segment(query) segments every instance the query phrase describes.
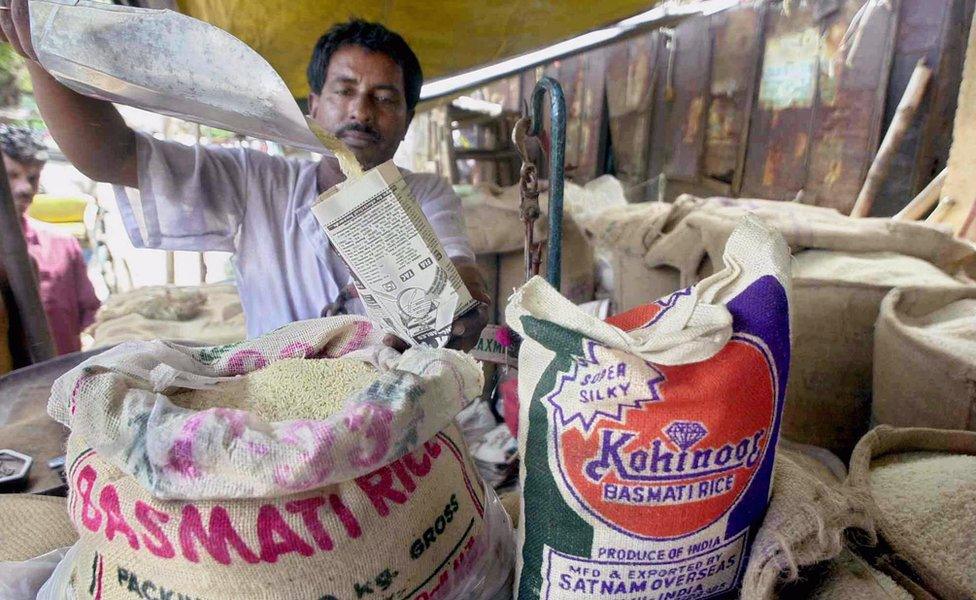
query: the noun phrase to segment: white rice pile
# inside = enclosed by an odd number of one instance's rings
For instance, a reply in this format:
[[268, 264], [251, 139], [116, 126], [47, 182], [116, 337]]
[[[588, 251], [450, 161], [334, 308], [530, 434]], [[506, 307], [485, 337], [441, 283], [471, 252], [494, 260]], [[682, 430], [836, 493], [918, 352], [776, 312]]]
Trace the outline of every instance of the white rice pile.
[[939, 565], [939, 571], [958, 585], [968, 589], [976, 599], [976, 493], [976, 455], [953, 455], [934, 452], [913, 452], [886, 456], [873, 462], [871, 469], [871, 488], [879, 509], [917, 536], [915, 545]]
[[363, 389], [376, 380], [378, 372], [374, 367], [361, 361], [345, 359], [287, 359], [274, 362], [263, 368], [217, 385], [210, 389], [188, 391], [173, 395], [170, 399], [175, 405], [195, 410], [203, 410], [222, 407], [250, 411], [268, 421], [303, 420], [315, 420], [324, 419], [340, 411], [346, 398]]

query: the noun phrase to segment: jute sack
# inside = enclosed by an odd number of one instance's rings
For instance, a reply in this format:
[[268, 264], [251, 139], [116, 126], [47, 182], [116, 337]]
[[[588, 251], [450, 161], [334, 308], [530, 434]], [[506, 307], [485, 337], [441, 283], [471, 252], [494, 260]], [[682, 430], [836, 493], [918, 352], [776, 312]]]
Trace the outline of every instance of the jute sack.
[[[230, 284], [214, 284], [195, 287], [154, 286], [112, 296], [97, 314], [95, 321], [85, 332], [93, 338], [92, 347], [98, 348], [116, 345], [127, 341], [161, 339], [191, 341], [212, 345], [221, 345], [240, 341], [246, 337], [246, 332], [243, 309], [236, 287]], [[167, 312], [159, 306], [168, 293], [190, 299], [195, 296], [204, 298], [195, 311], [188, 311], [180, 318], [157, 318]]]
[[784, 435], [798, 442], [824, 447], [846, 459], [858, 440], [870, 427], [874, 338], [874, 327], [882, 300], [893, 288], [910, 285], [942, 287], [963, 285], [935, 266], [917, 258], [890, 253], [853, 254], [814, 250], [809, 250], [796, 255], [794, 265], [794, 339], [793, 366], [784, 421]]
[[893, 290], [883, 301], [875, 332], [873, 410], [874, 419], [880, 424], [907, 426], [976, 430], [976, 306], [976, 287], [902, 288]]
[[598, 260], [602, 259], [608, 262], [611, 280], [605, 284], [610, 290], [610, 296], [615, 312], [623, 312], [646, 303], [649, 298], [659, 298], [681, 288], [678, 271], [667, 265], [652, 267], [645, 266], [644, 257], [647, 251], [662, 234], [672, 213], [672, 204], [653, 202], [613, 207], [593, 217], [586, 225], [587, 231], [594, 240]]
[[507, 310], [508, 322], [523, 338], [519, 359], [519, 437], [522, 507], [519, 531], [518, 598], [557, 600], [613, 597], [626, 600], [648, 597], [705, 598], [735, 595], [751, 538], [767, 507], [789, 362], [789, 256], [782, 238], [750, 218], [731, 236], [724, 258], [725, 269], [698, 285], [603, 322], [584, 313], [537, 277], [515, 294]]
[[69, 521], [64, 498], [19, 494], [0, 494], [0, 561], [24, 561], [44, 554], [58, 548], [69, 546], [77, 540], [77, 535]]
[[843, 558], [832, 561], [815, 591], [809, 596], [810, 600], [913, 600], [914, 596], [890, 577], [872, 567], [859, 557], [845, 551]]
[[890, 252], [921, 259], [932, 264], [954, 278], [969, 279], [976, 277], [976, 251], [971, 244], [955, 238], [950, 232], [925, 223], [893, 221], [886, 218], [850, 218], [832, 209], [795, 203], [764, 200], [717, 198], [701, 199], [685, 195], [676, 199], [666, 232], [644, 255], [647, 267], [666, 265], [679, 270], [681, 286], [692, 285], [711, 272], [701, 268], [703, 263], [718, 264], [727, 240], [741, 218], [750, 213], [783, 235], [794, 254], [807, 249], [855, 253]]
[[945, 600], [962, 600], [976, 598], [976, 493], [976, 432], [912, 428], [900, 429], [882, 425], [868, 433], [858, 444], [852, 456], [848, 486], [868, 496], [867, 508], [876, 525], [878, 536], [889, 546], [900, 562], [908, 565], [906, 576], [920, 584], [934, 595]]
[[[468, 235], [479, 264], [484, 272], [496, 306], [503, 307], [513, 292], [525, 282], [524, 249], [524, 226], [520, 219], [518, 187], [500, 188], [481, 183], [462, 197]], [[583, 303], [593, 299], [595, 287], [595, 267], [593, 247], [569, 207], [585, 205], [586, 200], [595, 193], [570, 183], [566, 185], [563, 226], [563, 252], [561, 292], [576, 303]], [[543, 215], [535, 223], [535, 242], [545, 242], [548, 238], [548, 198], [544, 195], [539, 199]], [[547, 254], [544, 249], [540, 273], [545, 273], [547, 266]]]
[[[198, 349], [160, 342], [126, 343], [86, 362], [55, 382], [48, 412], [72, 429], [68, 442], [69, 514], [80, 535], [73, 575], [75, 593], [81, 598], [182, 597], [193, 598], [355, 598], [372, 593], [405, 598], [489, 598], [504, 586], [511, 564], [510, 525], [492, 490], [483, 488], [452, 417], [481, 391], [481, 371], [473, 360], [457, 352], [416, 347], [401, 355], [382, 345], [382, 332], [356, 316], [293, 323], [263, 337], [230, 346]], [[342, 399], [338, 411], [320, 420], [265, 421], [254, 412], [228, 408], [194, 410], [173, 404], [180, 392], [211, 389], [237, 374], [250, 374], [286, 359], [329, 361], [338, 358], [367, 362], [378, 370], [374, 383]], [[309, 381], [302, 384], [328, 398], [330, 381]]]
[[788, 450], [781, 446], [778, 451], [771, 501], [752, 548], [743, 581], [741, 599], [746, 600], [770, 600], [777, 597], [776, 591], [779, 585], [797, 581], [804, 576], [803, 569], [837, 558], [843, 552], [845, 545], [844, 534], [853, 529], [861, 530], [868, 539], [873, 535], [873, 526], [866, 510], [866, 500], [863, 493], [856, 493], [842, 486], [842, 480], [823, 464], [809, 455], [795, 450]]

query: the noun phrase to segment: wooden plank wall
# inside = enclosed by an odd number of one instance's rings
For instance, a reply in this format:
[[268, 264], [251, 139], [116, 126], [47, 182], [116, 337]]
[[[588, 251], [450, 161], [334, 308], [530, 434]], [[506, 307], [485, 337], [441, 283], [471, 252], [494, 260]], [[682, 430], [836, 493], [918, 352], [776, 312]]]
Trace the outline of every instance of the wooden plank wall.
[[[938, 88], [926, 102], [920, 119], [904, 148], [877, 211], [887, 215], [896, 211], [945, 164], [966, 34], [966, 21], [976, 0], [891, 0], [892, 9], [875, 10], [849, 62], [840, 50], [844, 34], [865, 0], [826, 0], [816, 3], [795, 3], [788, 15], [778, 3], [755, 2], [713, 15], [687, 19], [675, 27], [641, 34], [615, 44], [534, 68], [493, 87], [507, 109], [522, 104], [542, 74], [556, 77], [563, 85], [567, 102], [567, 176], [582, 184], [606, 172], [607, 140], [614, 173], [624, 184], [630, 200], [672, 199], [682, 192], [793, 200], [802, 189], [805, 201], [849, 212], [917, 58], [925, 55], [937, 69]], [[667, 177], [666, 188], [659, 185], [661, 173]]]

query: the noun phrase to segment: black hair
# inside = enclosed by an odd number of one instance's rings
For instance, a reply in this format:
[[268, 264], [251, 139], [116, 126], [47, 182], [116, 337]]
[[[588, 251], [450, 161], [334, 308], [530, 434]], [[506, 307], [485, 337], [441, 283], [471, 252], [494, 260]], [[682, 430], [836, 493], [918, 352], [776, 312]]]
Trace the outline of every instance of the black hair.
[[24, 126], [5, 124], [0, 124], [0, 150], [5, 155], [21, 163], [38, 162], [45, 162], [49, 159], [46, 145], [40, 140], [40, 134]]
[[417, 57], [405, 40], [399, 35], [380, 24], [358, 19], [353, 19], [347, 22], [334, 25], [316, 43], [307, 71], [307, 79], [312, 93], [320, 94], [324, 85], [330, 60], [335, 51], [344, 46], [353, 45], [362, 47], [370, 51], [384, 53], [400, 66], [404, 79], [404, 86], [407, 108], [412, 111], [419, 101], [423, 78], [422, 68]]

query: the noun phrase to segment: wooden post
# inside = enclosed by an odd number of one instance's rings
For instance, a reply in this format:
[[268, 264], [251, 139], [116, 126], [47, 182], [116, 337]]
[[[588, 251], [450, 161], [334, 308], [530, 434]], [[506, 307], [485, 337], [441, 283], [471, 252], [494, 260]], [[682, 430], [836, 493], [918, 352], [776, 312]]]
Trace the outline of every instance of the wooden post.
[[865, 217], [869, 215], [873, 204], [883, 185], [899, 146], [910, 127], [921, 102], [931, 75], [931, 70], [924, 63], [924, 59], [918, 62], [888, 130], [868, 173], [866, 179], [850, 215], [854, 217]]
[[948, 200], [929, 220], [951, 226], [957, 235], [976, 241], [976, 233], [971, 216], [976, 210], [976, 141], [976, 19], [974, 19], [970, 32], [957, 109], [953, 130], [953, 139], [948, 164], [948, 174], [943, 190], [942, 197]]
[[899, 221], [916, 221], [921, 218], [935, 206], [939, 199], [948, 173], [948, 169], [944, 169], [907, 205], [898, 213], [892, 217], [892, 220]]
[[0, 250], [17, 311], [18, 311], [27, 342], [29, 355], [32, 363], [42, 362], [56, 356], [55, 348], [40, 296], [36, 275], [27, 248], [21, 227], [21, 216], [17, 213], [7, 177], [6, 170], [0, 164]]

